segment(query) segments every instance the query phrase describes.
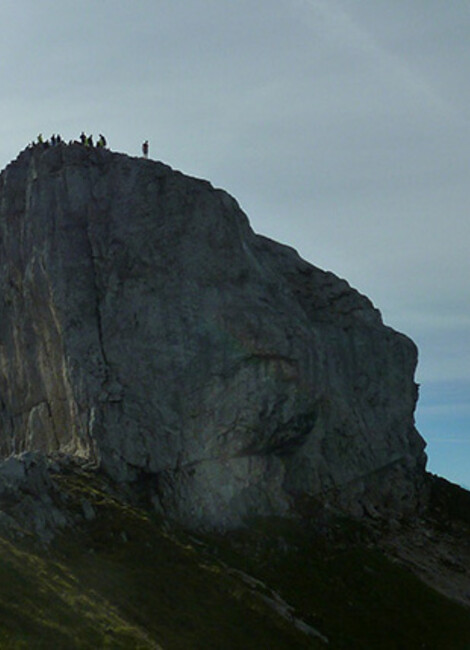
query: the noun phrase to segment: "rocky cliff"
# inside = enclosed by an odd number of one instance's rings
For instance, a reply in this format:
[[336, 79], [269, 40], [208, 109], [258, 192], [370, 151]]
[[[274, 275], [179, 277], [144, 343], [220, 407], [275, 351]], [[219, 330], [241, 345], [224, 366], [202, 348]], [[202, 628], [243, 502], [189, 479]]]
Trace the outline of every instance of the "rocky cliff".
[[234, 527], [251, 515], [289, 515], [305, 497], [320, 498], [356, 514], [389, 511], [400, 514], [415, 510], [422, 499], [425, 463], [424, 442], [414, 427], [416, 347], [407, 337], [383, 325], [378, 309], [344, 281], [303, 261], [294, 250], [255, 234], [235, 200], [205, 181], [190, 178], [160, 163], [73, 144], [44, 149], [38, 146], [25, 150], [0, 175], [0, 451], [4, 457], [27, 450], [65, 453], [88, 458], [119, 482], [144, 485], [156, 509], [191, 526]]

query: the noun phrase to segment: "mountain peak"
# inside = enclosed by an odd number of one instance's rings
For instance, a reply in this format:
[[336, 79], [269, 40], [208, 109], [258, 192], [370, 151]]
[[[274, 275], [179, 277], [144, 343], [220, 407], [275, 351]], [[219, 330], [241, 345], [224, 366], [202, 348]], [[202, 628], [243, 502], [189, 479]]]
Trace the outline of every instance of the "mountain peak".
[[302, 498], [319, 499], [358, 515], [391, 512], [400, 515], [417, 510], [424, 500], [425, 444], [414, 427], [416, 346], [406, 337], [385, 326], [372, 303], [342, 280], [307, 263], [292, 249], [255, 234], [234, 198], [205, 181], [188, 177], [163, 164], [78, 144], [25, 149], [0, 175], [0, 284], [3, 302], [0, 329], [0, 449], [3, 457], [26, 450], [67, 453], [90, 460], [119, 482], [145, 486], [155, 509], [192, 527], [234, 528], [253, 515], [293, 515]]

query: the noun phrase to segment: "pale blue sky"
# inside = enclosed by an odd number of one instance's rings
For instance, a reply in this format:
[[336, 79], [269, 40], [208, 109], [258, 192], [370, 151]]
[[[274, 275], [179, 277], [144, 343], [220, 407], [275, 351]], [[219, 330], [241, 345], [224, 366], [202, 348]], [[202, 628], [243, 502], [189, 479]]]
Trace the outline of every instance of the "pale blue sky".
[[106, 134], [112, 148], [138, 156], [142, 140], [150, 139], [151, 155], [185, 172], [208, 179], [232, 193], [246, 211], [255, 230], [296, 247], [304, 258], [341, 276], [372, 299], [388, 324], [412, 337], [421, 351], [417, 379], [422, 384], [417, 425], [428, 444], [429, 469], [470, 488], [470, 262], [469, 177], [470, 53], [470, 6], [467, 0], [360, 0], [164, 0], [2, 0], [0, 7], [0, 167], [4, 167], [39, 132], [73, 138], [83, 131]]

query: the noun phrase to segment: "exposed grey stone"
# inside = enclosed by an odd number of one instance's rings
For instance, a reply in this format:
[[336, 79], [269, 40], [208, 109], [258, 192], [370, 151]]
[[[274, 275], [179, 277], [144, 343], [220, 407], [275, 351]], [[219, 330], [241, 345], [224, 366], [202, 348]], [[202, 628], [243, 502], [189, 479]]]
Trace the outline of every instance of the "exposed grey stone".
[[[305, 262], [292, 249], [255, 234], [235, 200], [209, 183], [182, 175], [163, 164], [73, 145], [26, 151], [0, 175], [0, 451], [5, 456], [25, 450], [71, 453], [94, 461], [119, 482], [146, 480], [156, 508], [192, 526], [232, 526], [255, 514], [289, 514], [302, 494], [317, 497], [358, 514], [414, 511], [423, 497], [424, 443], [414, 427], [416, 346], [406, 337], [385, 326], [371, 302], [340, 279]], [[13, 463], [9, 472], [21, 471]]]
[[95, 519], [96, 515], [95, 511], [92, 505], [89, 501], [88, 499], [82, 499], [81, 505], [84, 516], [87, 521], [91, 521]]
[[31, 533], [42, 542], [47, 543], [51, 541], [57, 529], [65, 526], [68, 522], [66, 515], [55, 505], [51, 496], [54, 491], [53, 485], [49, 474], [49, 462], [45, 456], [37, 452], [24, 452], [17, 456], [11, 456], [0, 463], [0, 530], [6, 534], [23, 536], [26, 532]]
[[3, 483], [15, 485], [23, 481], [25, 477], [25, 466], [20, 458], [12, 456], [5, 460], [0, 466], [0, 479]]

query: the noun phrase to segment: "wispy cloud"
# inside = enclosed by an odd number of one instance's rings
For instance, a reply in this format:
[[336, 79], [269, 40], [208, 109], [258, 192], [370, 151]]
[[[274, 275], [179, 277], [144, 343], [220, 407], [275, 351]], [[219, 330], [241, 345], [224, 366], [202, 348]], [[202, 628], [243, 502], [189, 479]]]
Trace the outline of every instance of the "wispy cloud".
[[446, 445], [451, 444], [460, 444], [470, 446], [470, 436], [466, 438], [464, 437], [451, 437], [453, 436], [445, 437], [446, 436], [439, 437], [429, 436], [428, 443], [437, 444], [441, 443]]
[[367, 56], [373, 65], [382, 68], [387, 83], [399, 85], [408, 98], [419, 103], [423, 107], [429, 107], [441, 117], [466, 121], [465, 115], [446, 99], [422, 73], [412, 66], [405, 56], [396, 54], [388, 48], [368, 29], [355, 17], [352, 11], [348, 11], [339, 0], [299, 0], [301, 5], [310, 7], [314, 15], [313, 19], [316, 25], [321, 20], [328, 38], [336, 40], [342, 47], [347, 46], [351, 51], [360, 52]]

